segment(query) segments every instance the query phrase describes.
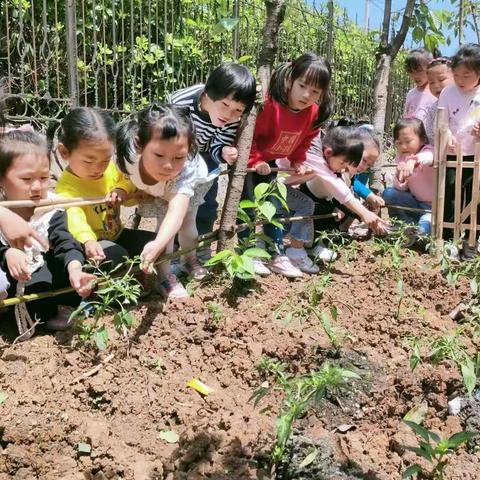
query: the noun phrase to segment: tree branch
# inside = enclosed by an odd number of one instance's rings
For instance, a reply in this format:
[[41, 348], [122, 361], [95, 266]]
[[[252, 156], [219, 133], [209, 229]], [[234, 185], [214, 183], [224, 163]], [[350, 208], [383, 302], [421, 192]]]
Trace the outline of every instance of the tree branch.
[[402, 46], [404, 42], [409, 29], [411, 24], [411, 21], [415, 4], [415, 0], [407, 0], [407, 2], [404, 13], [401, 26], [396, 36], [392, 41], [391, 55], [393, 60]]

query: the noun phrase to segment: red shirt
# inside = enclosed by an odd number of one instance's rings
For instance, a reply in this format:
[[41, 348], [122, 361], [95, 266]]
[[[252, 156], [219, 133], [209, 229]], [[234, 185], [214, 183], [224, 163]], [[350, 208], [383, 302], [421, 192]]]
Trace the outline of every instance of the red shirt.
[[319, 132], [319, 128], [312, 128], [318, 114], [319, 105], [315, 104], [306, 109], [296, 112], [280, 104], [269, 97], [265, 102], [263, 108], [259, 113], [256, 121], [253, 140], [248, 165], [251, 168], [262, 162], [269, 162], [281, 158], [288, 158], [293, 167], [306, 161], [306, 153], [312, 141]]

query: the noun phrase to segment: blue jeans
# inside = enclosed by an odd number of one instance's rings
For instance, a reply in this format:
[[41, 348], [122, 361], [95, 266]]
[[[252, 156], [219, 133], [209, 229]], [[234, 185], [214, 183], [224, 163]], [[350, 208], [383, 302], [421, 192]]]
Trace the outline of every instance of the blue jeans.
[[[286, 214], [289, 216], [309, 216], [314, 214], [315, 208], [315, 202], [307, 195], [302, 192], [297, 188], [287, 187], [287, 204], [290, 211]], [[295, 221], [290, 223], [289, 236], [296, 240], [302, 241], [306, 244], [311, 245], [314, 238], [314, 234], [313, 219], [307, 219], [305, 220]]]
[[[432, 206], [431, 202], [423, 202], [419, 201], [408, 191], [401, 191], [389, 186], [383, 193], [383, 198], [387, 204], [402, 206], [412, 208], [427, 209], [431, 210]], [[426, 235], [430, 234], [431, 228], [431, 213], [413, 212], [388, 208], [389, 214], [392, 218], [395, 218], [409, 224], [416, 223], [421, 233]]]

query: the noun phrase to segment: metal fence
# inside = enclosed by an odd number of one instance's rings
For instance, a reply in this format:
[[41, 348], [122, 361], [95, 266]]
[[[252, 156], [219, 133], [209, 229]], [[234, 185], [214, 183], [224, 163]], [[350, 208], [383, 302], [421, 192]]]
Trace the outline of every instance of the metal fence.
[[[154, 99], [163, 99], [173, 90], [204, 81], [210, 70], [223, 61], [234, 59], [254, 68], [260, 48], [265, 14], [263, 2], [259, 0], [0, 0], [0, 76], [4, 78], [4, 92], [7, 96], [9, 119], [16, 120], [35, 118], [40, 122], [59, 117], [72, 105], [90, 105], [121, 113], [136, 109]], [[344, 46], [356, 39], [344, 38], [348, 18], [336, 16], [331, 59], [334, 75], [333, 83], [337, 114], [368, 118], [372, 115], [373, 101], [374, 42], [346, 55]], [[324, 2], [314, 1], [307, 4], [300, 0], [291, 0], [280, 34], [278, 60], [290, 59], [305, 51], [312, 50], [327, 56], [328, 26]], [[401, 68], [393, 68], [388, 121], [394, 121], [400, 114], [408, 85], [408, 79]]]

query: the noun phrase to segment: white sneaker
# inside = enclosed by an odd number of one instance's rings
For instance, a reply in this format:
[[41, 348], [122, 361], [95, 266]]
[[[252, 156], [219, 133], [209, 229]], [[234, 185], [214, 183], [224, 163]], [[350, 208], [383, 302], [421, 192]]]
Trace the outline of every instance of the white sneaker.
[[330, 249], [326, 247], [322, 241], [319, 241], [315, 247], [310, 250], [309, 254], [316, 259], [323, 261], [321, 262], [329, 263], [335, 261], [337, 257], [337, 253]]
[[301, 272], [309, 274], [316, 274], [320, 272], [320, 268], [307, 256], [301, 257], [288, 257], [292, 265], [298, 268]]
[[303, 277], [303, 273], [296, 267], [290, 262], [289, 258], [285, 255], [277, 255], [269, 262], [268, 266], [271, 271], [282, 275], [289, 278], [296, 278]]
[[257, 259], [253, 259], [254, 270], [256, 275], [263, 276], [267, 276], [271, 274], [272, 273], [271, 271], [261, 260]]

